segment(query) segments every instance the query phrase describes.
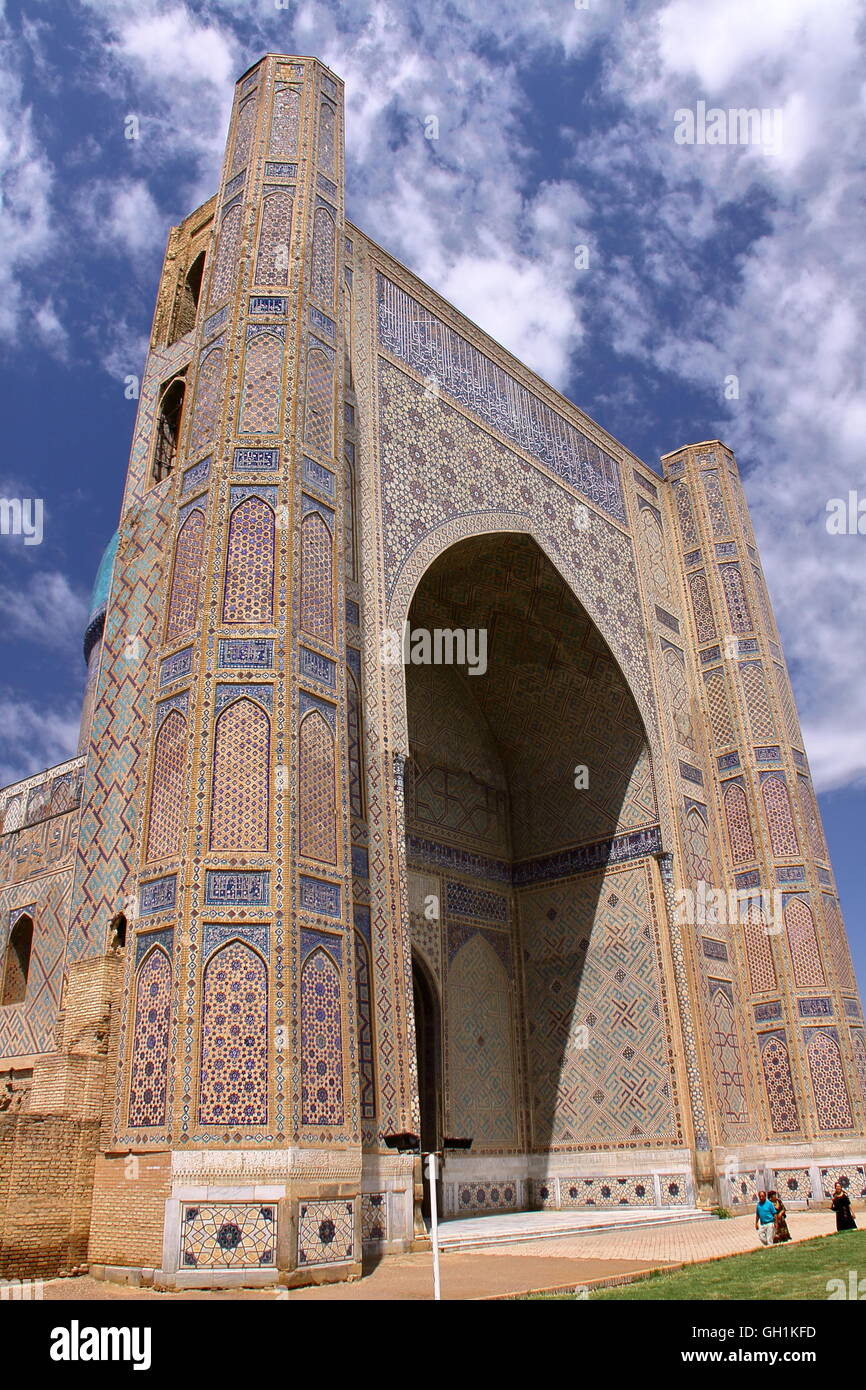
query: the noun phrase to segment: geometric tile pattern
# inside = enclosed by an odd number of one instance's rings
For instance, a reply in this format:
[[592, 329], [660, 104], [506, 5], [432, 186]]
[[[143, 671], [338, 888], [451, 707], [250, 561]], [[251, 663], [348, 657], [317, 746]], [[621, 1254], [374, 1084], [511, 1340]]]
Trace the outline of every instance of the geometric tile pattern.
[[374, 1245], [388, 1240], [387, 1193], [361, 1193], [362, 1235], [362, 1241], [364, 1245]]
[[146, 506], [134, 510], [121, 527], [122, 563], [116, 565], [103, 639], [99, 679], [88, 747], [67, 955], [70, 961], [104, 949], [105, 928], [133, 888], [129, 880], [142, 808], [148, 727], [152, 712], [147, 696], [150, 655], [155, 649], [164, 615], [162, 592], [164, 539], [171, 509], [171, 494], [154, 488]]
[[790, 805], [786, 783], [781, 775], [763, 776], [761, 788], [773, 854], [779, 856], [797, 855], [800, 851]]
[[246, 697], [235, 700], [225, 708], [215, 722], [210, 841], [210, 850], [267, 851], [269, 840], [270, 759], [270, 720], [261, 706]]
[[541, 460], [558, 476], [621, 521], [625, 518], [618, 464], [614, 458], [467, 340], [380, 272], [377, 276], [379, 341], [383, 347], [419, 372], [422, 377], [435, 379], [439, 392], [451, 395], [514, 443]]
[[354, 1202], [333, 1200], [301, 1202], [298, 1211], [298, 1266], [306, 1266], [327, 1264], [351, 1260], [354, 1252]]
[[211, 442], [216, 422], [220, 400], [223, 372], [223, 347], [213, 347], [200, 364], [195, 401], [195, 405], [188, 447], [188, 454], [191, 460], [204, 453]]
[[179, 854], [182, 833], [186, 817], [185, 795], [187, 744], [187, 720], [179, 710], [173, 709], [163, 721], [155, 738], [146, 857], [148, 861]]
[[270, 623], [273, 617], [275, 517], [272, 509], [258, 497], [251, 496], [232, 511], [227, 549], [223, 611], [223, 622]]
[[242, 204], [240, 199], [225, 212], [222, 220], [214, 268], [211, 278], [208, 307], [211, 311], [220, 305], [228, 297], [237, 268], [237, 258], [236, 254], [241, 224]]
[[246, 351], [244, 385], [238, 430], [239, 434], [270, 434], [279, 431], [281, 396], [281, 383], [284, 343], [275, 333], [260, 332], [248, 342]]
[[251, 95], [239, 106], [237, 116], [234, 138], [233, 149], [229, 170], [229, 176], [233, 175], [245, 166], [248, 160], [253, 131], [255, 125], [257, 100], [255, 95]]
[[826, 983], [812, 913], [808, 902], [800, 896], [791, 896], [784, 906], [784, 917], [796, 984], [801, 987], [821, 986]]
[[319, 947], [307, 958], [301, 976], [301, 1055], [302, 1123], [306, 1125], [338, 1125], [343, 1123], [344, 1102], [343, 1095], [342, 996], [340, 974], [332, 958]]
[[714, 535], [719, 536], [730, 534], [731, 528], [721, 489], [718, 472], [714, 470], [705, 470], [701, 473]]
[[736, 742], [728, 703], [726, 682], [722, 671], [717, 669], [705, 674], [704, 680], [714, 741], [717, 747], [727, 747]]
[[671, 1065], [662, 1010], [662, 990], [647, 872], [640, 864], [595, 880], [588, 895], [578, 894], [568, 882], [521, 894], [529, 1036], [530, 1092], [536, 1145], [542, 1148], [640, 1139], [644, 1142], [677, 1135], [672, 1089]]
[[336, 279], [336, 226], [333, 218], [325, 207], [318, 207], [314, 215], [314, 224], [312, 254], [311, 293], [324, 304], [332, 305], [334, 296]]
[[822, 897], [827, 938], [835, 967], [838, 987], [845, 989], [856, 989], [856, 983], [846, 935], [837, 900], [826, 892]]
[[781, 1031], [761, 1035], [760, 1039], [762, 1063], [773, 1132], [781, 1134], [797, 1132], [800, 1127], [797, 1103], [791, 1074], [789, 1057], [785, 1034]]
[[508, 1211], [517, 1209], [519, 1192], [518, 1185], [513, 1181], [506, 1180], [502, 1182], [459, 1183], [457, 1190], [457, 1213], [464, 1214], [480, 1211]]
[[802, 1201], [811, 1199], [813, 1195], [813, 1184], [810, 1170], [806, 1168], [785, 1168], [783, 1169], [774, 1169], [775, 1185], [783, 1200], [796, 1201]]
[[665, 560], [665, 551], [663, 535], [653, 508], [647, 505], [641, 507], [639, 512], [640, 532], [647, 565], [647, 570], [658, 596], [663, 599], [670, 599], [670, 585]]
[[683, 540], [683, 546], [687, 549], [698, 544], [698, 537], [695, 525], [688, 486], [685, 482], [676, 482], [673, 486], [673, 492]]
[[326, 642], [333, 642], [334, 607], [333, 592], [333, 543], [330, 530], [318, 512], [310, 512], [301, 524], [301, 578], [300, 621], [303, 631]]
[[488, 942], [476, 931], [459, 950], [449, 970], [445, 992], [448, 1083], [446, 1131], [473, 1137], [473, 1152], [514, 1146], [517, 1141], [510, 985], [503, 965]]
[[327, 456], [333, 456], [333, 378], [334, 374], [331, 360], [322, 349], [314, 348], [308, 354], [305, 426], [305, 443]]
[[710, 1027], [709, 1031], [720, 1110], [729, 1119], [740, 1121], [749, 1118], [745, 1094], [733, 996], [730, 986], [717, 980], [710, 980], [709, 987], [711, 992], [710, 1005]]
[[289, 244], [293, 204], [293, 189], [277, 187], [263, 198], [258, 256], [255, 273], [256, 284], [280, 286], [288, 284], [289, 254]]
[[267, 1124], [268, 1102], [268, 988], [267, 967], [257, 952], [241, 941], [235, 939], [212, 954], [205, 968], [202, 991], [202, 1016], [199, 1100], [199, 1123], [245, 1127]]
[[706, 578], [702, 571], [696, 571], [689, 576], [689, 585], [691, 593], [695, 623], [699, 642], [710, 641], [716, 637], [716, 631]]
[[297, 153], [300, 124], [300, 93], [298, 89], [290, 87], [277, 88], [274, 98], [268, 151], [271, 159], [280, 160]]
[[680, 746], [693, 752], [696, 746], [690, 706], [690, 694], [687, 686], [683, 658], [674, 647], [668, 646], [664, 653], [664, 662], [667, 672], [670, 694], [670, 709]]
[[748, 805], [744, 789], [737, 782], [731, 782], [725, 788], [723, 800], [733, 862], [737, 864], [754, 860], [755, 851], [748, 811]]
[[374, 1043], [372, 1015], [372, 994], [369, 955], [366, 944], [360, 932], [354, 931], [355, 951], [355, 972], [358, 1058], [361, 1118], [367, 1120], [374, 1119], [376, 1113]]
[[317, 709], [303, 717], [299, 732], [298, 765], [298, 792], [299, 852], [306, 857], [335, 865], [337, 857], [337, 816], [334, 736], [327, 720]]
[[166, 642], [173, 642], [188, 633], [194, 631], [198, 621], [198, 604], [205, 528], [204, 513], [196, 507], [186, 518], [177, 534], [165, 637]]
[[840, 1051], [834, 1029], [815, 1028], [808, 1031], [809, 1040], [806, 1048], [816, 1105], [819, 1128], [826, 1130], [850, 1129], [854, 1124]]
[[637, 1206], [655, 1206], [655, 1190], [652, 1176], [625, 1176], [620, 1177], [560, 1179], [560, 1205], [562, 1209], [579, 1208]]
[[826, 851], [821, 830], [814, 793], [809, 778], [802, 774], [798, 774], [797, 779], [798, 794], [800, 805], [801, 815], [806, 826], [811, 852], [816, 859], [824, 860], [826, 856]]
[[755, 741], [772, 740], [775, 736], [775, 729], [769, 703], [766, 682], [760, 662], [742, 663], [740, 670], [744, 695], [749, 714], [752, 736]]
[[751, 631], [753, 627], [739, 565], [732, 563], [719, 566], [732, 632], [739, 633]]
[[181, 1269], [241, 1269], [272, 1268], [276, 1266], [276, 1236], [277, 1206], [253, 1203], [233, 1202], [229, 1204], [184, 1205], [181, 1238]]
[[328, 102], [323, 100], [320, 105], [318, 153], [318, 166], [324, 173], [333, 177], [336, 172], [335, 165], [336, 156], [335, 145], [335, 109]]
[[822, 1186], [824, 1198], [832, 1198], [835, 1184], [838, 1180], [852, 1198], [866, 1198], [866, 1169], [861, 1165], [844, 1164], [840, 1163], [839, 1167], [821, 1168]]
[[172, 969], [170, 961], [164, 950], [158, 947], [150, 951], [138, 972], [136, 988], [136, 1006], [131, 1048], [131, 1072], [128, 1122], [131, 1128], [164, 1126], [166, 1121], [166, 1098], [168, 1058], [172, 1005]]
[[751, 904], [747, 911], [748, 919], [743, 925], [744, 940], [749, 970], [751, 993], [757, 993], [776, 989], [777, 985], [773, 956], [764, 913], [757, 905]]
[[361, 727], [360, 697], [354, 675], [348, 671], [347, 676], [347, 721], [349, 780], [349, 799], [351, 814], [356, 817], [362, 817], [364, 813], [363, 797]]

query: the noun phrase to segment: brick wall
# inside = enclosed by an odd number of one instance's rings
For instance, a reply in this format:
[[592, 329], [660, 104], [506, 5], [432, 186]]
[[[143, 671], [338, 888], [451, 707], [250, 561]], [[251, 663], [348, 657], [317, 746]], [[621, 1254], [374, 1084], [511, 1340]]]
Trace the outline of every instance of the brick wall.
[[158, 1153], [97, 1155], [94, 1188], [93, 1216], [88, 1261], [93, 1265], [115, 1265], [151, 1268], [161, 1268], [165, 1199], [170, 1196], [171, 1174], [171, 1154], [167, 1151]]
[[64, 1116], [25, 1113], [0, 1117], [0, 1278], [46, 1277], [67, 1273], [86, 1262], [92, 1197], [93, 1167], [99, 1128], [97, 1121]]

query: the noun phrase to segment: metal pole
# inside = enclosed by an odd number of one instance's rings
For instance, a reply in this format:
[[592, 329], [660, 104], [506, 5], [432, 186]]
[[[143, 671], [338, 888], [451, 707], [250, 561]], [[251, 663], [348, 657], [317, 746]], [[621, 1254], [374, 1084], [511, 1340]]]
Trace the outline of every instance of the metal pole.
[[431, 1152], [428, 1156], [428, 1177], [430, 1185], [431, 1234], [431, 1240], [433, 1257], [434, 1301], [441, 1300], [438, 1229], [437, 1194], [436, 1186], [437, 1182], [438, 1155]]

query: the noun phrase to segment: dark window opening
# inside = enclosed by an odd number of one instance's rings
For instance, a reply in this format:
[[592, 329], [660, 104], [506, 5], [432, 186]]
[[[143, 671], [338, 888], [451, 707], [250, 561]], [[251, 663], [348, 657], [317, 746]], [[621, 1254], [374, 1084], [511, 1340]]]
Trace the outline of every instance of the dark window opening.
[[171, 342], [177, 341], [194, 327], [200, 298], [205, 262], [205, 254], [203, 250], [191, 264], [182, 282], [178, 288], [178, 295], [175, 307], [173, 330], [171, 334]]
[[171, 473], [176, 462], [185, 392], [185, 380], [181, 377], [176, 377], [166, 386], [161, 396], [157, 427], [157, 432], [153, 468], [153, 481], [159, 483]]
[[25, 999], [30, 966], [33, 932], [33, 918], [27, 913], [21, 915], [12, 930], [8, 941], [3, 973], [2, 997], [0, 1001], [3, 1006], [23, 1003]]
[[123, 912], [119, 912], [112, 919], [109, 925], [107, 947], [109, 952], [118, 953], [124, 951], [126, 944], [127, 920]]

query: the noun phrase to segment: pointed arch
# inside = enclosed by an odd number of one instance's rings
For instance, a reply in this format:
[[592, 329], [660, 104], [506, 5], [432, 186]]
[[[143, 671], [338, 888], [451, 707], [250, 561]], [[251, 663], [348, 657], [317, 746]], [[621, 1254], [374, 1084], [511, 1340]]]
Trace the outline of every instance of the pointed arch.
[[449, 1081], [448, 1108], [448, 1132], [474, 1136], [473, 1150], [512, 1145], [516, 1142], [515, 1085], [511, 1039], [512, 1031], [510, 984], [501, 958], [481, 933], [475, 931], [459, 949], [449, 970], [445, 992], [446, 1026], [446, 1050]]
[[326, 207], [319, 205], [314, 213], [313, 228], [311, 286], [311, 293], [327, 306], [333, 307], [336, 282], [337, 248], [337, 233], [334, 218]]
[[301, 567], [300, 626], [304, 632], [332, 644], [334, 640], [333, 554], [333, 539], [330, 529], [319, 512], [314, 510], [309, 512], [301, 524]]
[[750, 904], [747, 911], [747, 919], [743, 925], [744, 940], [750, 979], [750, 987], [753, 994], [777, 989], [777, 979], [773, 955], [764, 912], [755, 904]]
[[723, 801], [727, 828], [733, 861], [737, 864], [748, 862], [755, 858], [755, 850], [745, 789], [736, 782], [732, 782], [726, 788], [723, 795]]
[[262, 285], [284, 286], [288, 283], [289, 253], [293, 203], [293, 190], [287, 187], [278, 186], [266, 191], [262, 200], [258, 252], [255, 273], [255, 283]]
[[319, 946], [308, 956], [301, 973], [301, 1107], [303, 1124], [317, 1126], [341, 1125], [344, 1118], [342, 987], [340, 970], [332, 956]]
[[763, 778], [761, 785], [762, 798], [774, 856], [799, 856], [799, 846], [788, 794], [787, 784], [781, 774]]
[[223, 350], [221, 346], [216, 346], [207, 351], [200, 364], [196, 388], [194, 410], [188, 445], [188, 455], [191, 460], [199, 456], [211, 445], [216, 425], [221, 393], [223, 370]]
[[237, 267], [237, 255], [241, 224], [242, 203], [240, 198], [225, 211], [221, 223], [213, 272], [209, 289], [208, 308], [211, 312], [218, 307], [229, 297]]
[[223, 621], [227, 623], [270, 623], [273, 619], [275, 534], [275, 517], [272, 508], [260, 497], [250, 496], [237, 505], [231, 513], [227, 546], [223, 602]]
[[25, 1002], [31, 964], [34, 926], [33, 916], [28, 912], [21, 912], [11, 928], [7, 942], [4, 963], [2, 987], [0, 994], [0, 1005], [5, 1006], [21, 1004]]
[[306, 384], [305, 443], [327, 456], [333, 456], [334, 368], [331, 357], [321, 348], [312, 348], [308, 354]]
[[195, 507], [187, 515], [177, 533], [168, 606], [165, 638], [166, 642], [172, 642], [195, 629], [198, 619], [198, 607], [205, 532], [204, 514], [201, 508]]
[[796, 984], [800, 987], [824, 986], [825, 979], [812, 912], [808, 903], [802, 896], [790, 896], [784, 908], [784, 918]]
[[790, 1060], [785, 1035], [781, 1031], [763, 1036], [760, 1041], [762, 1066], [772, 1129], [774, 1133], [787, 1134], [799, 1131], [800, 1125], [797, 1102], [790, 1066]]
[[334, 735], [328, 721], [318, 709], [314, 709], [303, 717], [299, 730], [298, 791], [299, 850], [303, 856], [329, 864], [337, 863], [337, 822], [335, 744]]
[[831, 1031], [819, 1028], [810, 1030], [811, 1035], [806, 1049], [815, 1100], [819, 1128], [823, 1130], [852, 1129], [854, 1123], [849, 1094], [840, 1050], [837, 1042]]
[[148, 861], [179, 855], [187, 811], [185, 794], [186, 780], [187, 720], [179, 709], [170, 711], [159, 727], [154, 744], [153, 766], [145, 857]]
[[181, 374], [173, 378], [165, 384], [161, 392], [157, 417], [156, 436], [152, 468], [152, 480], [156, 485], [173, 472], [176, 463], [182, 423], [186, 386], [185, 377]]
[[729, 563], [719, 566], [732, 632], [737, 633], [751, 632], [754, 628], [741, 572], [738, 563]]
[[205, 966], [202, 989], [202, 1033], [199, 1084], [199, 1121], [203, 1124], [250, 1126], [267, 1124], [268, 1115], [268, 968], [262, 957], [246, 942], [234, 938], [213, 953]]
[[696, 571], [690, 575], [688, 580], [698, 641], [702, 642], [714, 640], [716, 636], [716, 630], [706, 577], [702, 571]]
[[279, 432], [282, 394], [282, 374], [284, 345], [282, 339], [274, 333], [258, 333], [247, 342], [244, 366], [243, 389], [238, 430], [239, 434], [267, 435]]
[[221, 711], [215, 723], [211, 801], [210, 850], [264, 852], [269, 848], [270, 718], [260, 704], [245, 696], [234, 700]]
[[154, 946], [143, 958], [136, 973], [135, 996], [135, 1010], [132, 1039], [128, 1122], [131, 1128], [163, 1127], [166, 1122], [167, 1079], [172, 998], [172, 966], [169, 956], [161, 946]]

